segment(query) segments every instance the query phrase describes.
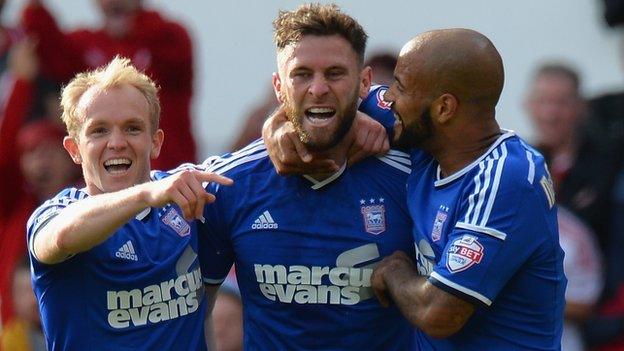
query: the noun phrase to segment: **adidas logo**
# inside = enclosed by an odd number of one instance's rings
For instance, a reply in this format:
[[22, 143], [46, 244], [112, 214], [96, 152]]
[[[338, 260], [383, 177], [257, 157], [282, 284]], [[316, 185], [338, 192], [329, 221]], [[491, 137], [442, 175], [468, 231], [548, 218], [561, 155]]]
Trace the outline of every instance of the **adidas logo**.
[[129, 260], [138, 261], [138, 257], [135, 252], [132, 242], [129, 239], [123, 246], [119, 248], [115, 254], [116, 257], [125, 259]]
[[276, 229], [278, 228], [278, 224], [274, 221], [272, 217], [268, 211], [264, 211], [254, 222], [251, 227], [253, 229]]

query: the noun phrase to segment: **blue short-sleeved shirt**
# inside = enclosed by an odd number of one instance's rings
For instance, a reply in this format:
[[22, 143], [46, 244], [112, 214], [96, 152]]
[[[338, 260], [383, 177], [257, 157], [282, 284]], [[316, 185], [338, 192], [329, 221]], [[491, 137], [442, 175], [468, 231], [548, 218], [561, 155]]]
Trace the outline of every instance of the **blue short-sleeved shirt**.
[[77, 254], [58, 264], [50, 265], [40, 263], [33, 254], [32, 243], [37, 232], [66, 207], [89, 196], [83, 190], [72, 188], [64, 190], [36, 210], [30, 218], [27, 231], [34, 289], [39, 304], [48, 350], [206, 350], [203, 326], [206, 306], [199, 262], [197, 256], [198, 248], [196, 227], [194, 223], [185, 221], [178, 207], [148, 208], [119, 229], [104, 242], [85, 252]]

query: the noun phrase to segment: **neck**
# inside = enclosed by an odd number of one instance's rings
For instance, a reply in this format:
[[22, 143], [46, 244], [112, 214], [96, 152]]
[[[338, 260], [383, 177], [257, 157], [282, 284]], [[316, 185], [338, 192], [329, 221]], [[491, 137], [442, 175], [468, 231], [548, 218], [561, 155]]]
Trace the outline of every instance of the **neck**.
[[483, 155], [498, 138], [502, 134], [497, 123], [493, 121], [494, 123], [473, 133], [466, 131], [458, 134], [453, 137], [448, 136], [437, 142], [428, 150], [438, 162], [444, 177], [451, 175], [462, 169]]

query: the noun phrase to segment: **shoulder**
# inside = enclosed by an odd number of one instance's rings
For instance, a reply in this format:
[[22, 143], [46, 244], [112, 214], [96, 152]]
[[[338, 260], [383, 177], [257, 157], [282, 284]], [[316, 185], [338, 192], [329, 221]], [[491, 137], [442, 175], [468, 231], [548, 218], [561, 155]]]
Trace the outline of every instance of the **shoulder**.
[[161, 171], [155, 170], [151, 172], [151, 178], [154, 180], [162, 179], [172, 174], [187, 170], [198, 170], [211, 172], [229, 177], [235, 177], [263, 170], [271, 170], [273, 167], [262, 139], [260, 139], [233, 153], [228, 153], [218, 156], [213, 156], [206, 158], [201, 164], [193, 164], [189, 163], [183, 164], [176, 168], [168, 171]]
[[410, 174], [412, 169], [412, 160], [410, 154], [398, 150], [390, 149], [389, 152], [382, 156], [377, 156], [376, 159], [380, 161], [392, 169], [399, 171], [406, 174]]
[[473, 172], [474, 176], [472, 180], [476, 183], [481, 182], [487, 182], [496, 183], [498, 187], [514, 189], [520, 190], [534, 187], [540, 180], [541, 176], [549, 178], [546, 168], [544, 157], [536, 150], [512, 132], [508, 132], [502, 135], [500, 140], [479, 163]]
[[47, 222], [50, 218], [59, 213], [59, 211], [73, 203], [82, 200], [89, 195], [81, 189], [73, 188], [65, 188], [54, 197], [46, 201], [33, 212], [27, 223], [27, 228], [35, 227], [42, 223]]
[[44, 202], [38, 209], [53, 207], [65, 207], [70, 204], [78, 201], [83, 199], [89, 195], [82, 189], [80, 189], [73, 187], [69, 187], [71, 188], [66, 188], [60, 191], [57, 195], [50, 199]]
[[466, 210], [464, 222], [472, 224], [486, 225], [504, 217], [515, 218], [519, 216], [532, 217], [536, 221], [545, 214], [554, 215], [555, 198], [551, 180], [541, 155], [513, 133], [505, 133], [492, 147], [472, 168], [464, 184], [461, 197]]

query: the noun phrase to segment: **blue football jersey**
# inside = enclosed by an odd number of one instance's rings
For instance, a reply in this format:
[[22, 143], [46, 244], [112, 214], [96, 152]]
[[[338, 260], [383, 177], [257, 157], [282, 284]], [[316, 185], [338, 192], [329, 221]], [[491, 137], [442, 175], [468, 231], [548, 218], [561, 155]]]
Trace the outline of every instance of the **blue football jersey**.
[[367, 159], [347, 169], [343, 169], [322, 182], [307, 176], [278, 176], [261, 140], [232, 155], [210, 160], [208, 169], [234, 179], [234, 186], [209, 185], [218, 200], [205, 208], [205, 225], [200, 226], [200, 260], [205, 283], [220, 283], [234, 262], [243, 302], [244, 316], [244, 345], [247, 350], [412, 350], [415, 338], [413, 328], [395, 307], [385, 308], [380, 306], [370, 287], [370, 278], [374, 266], [384, 257], [399, 249], [414, 257], [411, 235], [411, 223], [407, 207], [405, 186], [410, 167], [408, 154], [392, 151], [385, 157]]
[[206, 306], [199, 262], [197, 256], [198, 248], [197, 229], [195, 223], [185, 221], [178, 207], [148, 208], [119, 229], [107, 240], [90, 250], [75, 255], [58, 264], [50, 265], [39, 263], [33, 253], [33, 239], [37, 232], [65, 207], [88, 196], [83, 190], [72, 188], [64, 190], [36, 210], [29, 220], [27, 231], [34, 290], [38, 301], [48, 349], [53, 350], [206, 350], [203, 326]]
[[566, 280], [563, 270], [563, 252], [559, 244], [554, 191], [543, 157], [512, 132], [505, 131], [485, 154], [455, 174], [442, 179], [439, 165], [432, 159], [423, 162], [421, 153], [414, 153], [422, 167], [415, 170], [408, 180], [409, 211], [415, 220], [414, 237], [419, 273], [429, 276], [429, 281], [440, 288], [465, 300], [472, 301], [477, 307], [475, 313], [458, 333], [445, 340], [434, 339], [418, 332], [420, 350], [560, 350]]
[[[560, 350], [566, 280], [563, 271], [563, 252], [559, 245], [555, 198], [551, 179], [543, 157], [512, 132], [502, 131], [501, 135], [485, 154], [463, 169], [443, 179], [438, 164], [431, 156], [420, 150], [413, 150], [411, 154], [413, 170], [408, 181], [408, 205], [414, 224], [413, 234], [419, 273], [428, 277], [431, 283], [444, 290], [476, 305], [477, 310], [460, 332], [446, 339], [433, 339], [421, 331], [417, 331], [419, 350]], [[370, 103], [359, 108], [388, 127], [389, 112], [384, 103]], [[379, 86], [372, 90], [367, 100], [382, 99], [386, 87]]]

